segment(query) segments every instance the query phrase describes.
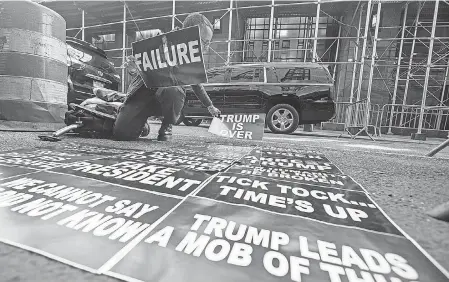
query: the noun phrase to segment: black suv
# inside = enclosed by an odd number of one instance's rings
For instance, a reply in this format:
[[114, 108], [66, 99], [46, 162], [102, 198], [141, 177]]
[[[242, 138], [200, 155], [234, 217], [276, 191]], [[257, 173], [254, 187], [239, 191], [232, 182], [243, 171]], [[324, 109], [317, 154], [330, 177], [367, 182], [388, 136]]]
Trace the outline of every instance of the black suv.
[[67, 100], [68, 104], [73, 103], [79, 104], [85, 100], [94, 97], [93, 90], [94, 87], [106, 88], [117, 91], [121, 80], [120, 76], [116, 71], [113, 63], [109, 61], [104, 51], [84, 41], [70, 37], [69, 36], [66, 40], [68, 53], [68, 64], [69, 68], [68, 81], [68, 89]]
[[[330, 120], [335, 114], [335, 104], [333, 100], [334, 90], [333, 80], [326, 67], [315, 63], [262, 63], [242, 64], [208, 69], [208, 82], [204, 86], [215, 106], [221, 110], [223, 114], [248, 113], [267, 113], [266, 124], [273, 133], [289, 134], [295, 131], [299, 124], [314, 124]], [[210, 117], [207, 110], [196, 97], [191, 89], [188, 89], [182, 117], [182, 121], [187, 125], [199, 125], [204, 118]]]

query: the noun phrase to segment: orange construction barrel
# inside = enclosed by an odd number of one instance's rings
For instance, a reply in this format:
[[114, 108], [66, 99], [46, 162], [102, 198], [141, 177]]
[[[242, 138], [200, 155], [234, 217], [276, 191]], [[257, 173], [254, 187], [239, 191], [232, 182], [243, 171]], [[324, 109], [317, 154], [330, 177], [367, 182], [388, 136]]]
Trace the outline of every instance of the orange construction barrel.
[[47, 7], [28, 1], [0, 1], [0, 121], [12, 121], [38, 123], [63, 123], [64, 114], [67, 110], [67, 79], [68, 75], [66, 37], [66, 23], [63, 17]]

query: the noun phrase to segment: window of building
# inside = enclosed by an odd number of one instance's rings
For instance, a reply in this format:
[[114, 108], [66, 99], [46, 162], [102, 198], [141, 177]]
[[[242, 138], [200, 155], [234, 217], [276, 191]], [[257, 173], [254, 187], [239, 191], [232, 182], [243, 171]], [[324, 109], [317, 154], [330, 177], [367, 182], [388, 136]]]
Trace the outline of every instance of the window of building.
[[[312, 54], [315, 29], [316, 17], [302, 16], [296, 17], [280, 17], [274, 18], [273, 27], [272, 61], [281, 61], [296, 62], [311, 61], [313, 57]], [[244, 43], [244, 61], [266, 61], [267, 57], [268, 42], [262, 39], [269, 39], [269, 26], [270, 20], [268, 15], [264, 18], [247, 18], [245, 28], [245, 40], [249, 40], [255, 42], [253, 45]], [[338, 34], [338, 25], [332, 18], [326, 17], [320, 17], [318, 20], [318, 38], [329, 37], [336, 37]], [[324, 61], [332, 61], [335, 54], [336, 43], [332, 45], [333, 40], [317, 40], [317, 55]]]
[[282, 41], [282, 48], [285, 49], [289, 49], [290, 47], [290, 42], [289, 40], [286, 40]]

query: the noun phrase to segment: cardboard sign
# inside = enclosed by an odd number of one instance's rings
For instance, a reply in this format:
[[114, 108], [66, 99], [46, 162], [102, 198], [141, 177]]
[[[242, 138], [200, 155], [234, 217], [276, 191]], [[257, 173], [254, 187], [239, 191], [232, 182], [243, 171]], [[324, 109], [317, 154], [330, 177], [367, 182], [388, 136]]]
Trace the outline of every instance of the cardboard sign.
[[167, 212], [180, 202], [178, 198], [160, 195], [149, 192], [130, 189], [107, 183], [102, 183], [92, 179], [46, 172], [36, 172], [36, 173], [0, 180], [0, 241], [9, 242], [37, 250], [41, 253], [48, 254], [54, 257], [63, 259], [75, 266], [83, 266], [90, 270], [98, 269], [112, 256]]
[[176, 209], [176, 213], [171, 214], [135, 247], [129, 253], [125, 258], [117, 263], [108, 274], [118, 277], [132, 277], [127, 281], [156, 281], [161, 282], [184, 281], [205, 282], [209, 281], [224, 282], [232, 281], [237, 282], [260, 281], [267, 282], [362, 282], [381, 282], [447, 281], [447, 277], [408, 240], [403, 236], [388, 235], [314, 221], [298, 217], [286, 216], [242, 206], [193, 197], [190, 197]]
[[260, 113], [262, 114], [243, 114], [223, 115], [219, 118], [213, 118], [213, 119], [209, 128], [209, 132], [216, 135], [228, 138], [236, 139], [251, 140], [262, 140], [264, 131], [265, 121], [265, 116], [267, 115]]
[[137, 65], [141, 71], [141, 75], [147, 88], [156, 87], [167, 87], [174, 86], [193, 85], [203, 83], [207, 83], [207, 79], [202, 52], [201, 40], [198, 26], [191, 27], [170, 32], [157, 36], [132, 43], [133, 54], [136, 59]]
[[375, 231], [398, 235], [402, 233], [382, 214], [365, 193], [353, 191], [294, 183], [281, 180], [243, 175], [236, 175], [232, 173], [223, 173], [217, 176], [195, 195], [201, 197], [241, 205], [256, 207], [262, 210], [271, 211], [281, 214], [304, 217], [328, 223], [344, 226], [352, 226]]
[[345, 175], [327, 158], [318, 152], [294, 149], [234, 147], [219, 145], [187, 145], [179, 149], [149, 151], [123, 150], [89, 145], [65, 144], [48, 148], [0, 153], [0, 241], [38, 253], [79, 268], [129, 281], [244, 282], [248, 281], [347, 282], [363, 281], [386, 282], [447, 281], [449, 274], [402, 231], [373, 201], [369, 194], [349, 176]]

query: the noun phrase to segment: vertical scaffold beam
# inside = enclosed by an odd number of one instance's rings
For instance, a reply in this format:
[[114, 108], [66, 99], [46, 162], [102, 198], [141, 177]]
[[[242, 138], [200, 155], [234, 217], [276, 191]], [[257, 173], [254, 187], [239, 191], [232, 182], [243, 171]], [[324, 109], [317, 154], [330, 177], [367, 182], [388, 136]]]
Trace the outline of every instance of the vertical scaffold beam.
[[268, 47], [267, 62], [271, 62], [272, 53], [273, 35], [274, 16], [274, 7], [275, 9], [274, 2], [276, 0], [272, 0], [271, 7], [270, 17], [269, 32], [269, 40]]
[[436, 23], [437, 23], [439, 4], [439, 0], [435, 0], [435, 5], [433, 18], [432, 25], [431, 35], [430, 39], [429, 50], [427, 61], [425, 79], [423, 92], [422, 97], [419, 122], [417, 134], [421, 134], [423, 125], [424, 113], [424, 109], [426, 105], [426, 101], [428, 88], [429, 84], [430, 69], [432, 64], [432, 60], [433, 50], [435, 38]]
[[[124, 2], [123, 9], [123, 24], [122, 29], [123, 27], [122, 33], [123, 31], [122, 40], [122, 66], [125, 64], [126, 60], [125, 61], [126, 53], [126, 5]], [[122, 92], [125, 93], [125, 68], [122, 68], [121, 73], [122, 74], [121, 89]]]
[[375, 65], [375, 61], [377, 56], [377, 45], [380, 20], [381, 8], [382, 3], [380, 1], [377, 5], [376, 23], [375, 28], [375, 32], [373, 41], [372, 52], [370, 67], [370, 71], [369, 76], [367, 94], [368, 109], [368, 113], [366, 116], [366, 124], [370, 125], [369, 124], [370, 114], [369, 110], [371, 102], [372, 84]]
[[176, 0], [172, 0], [172, 31], [175, 27], [176, 17]]
[[229, 16], [229, 20], [228, 31], [229, 29], [228, 39], [227, 54], [227, 58], [226, 65], [229, 65], [231, 58], [231, 47], [232, 33], [232, 29], [233, 11], [233, 0], [230, 0]]
[[365, 65], [366, 50], [368, 35], [369, 25], [371, 14], [371, 10], [372, 0], [369, 0], [367, 5], [367, 9], [364, 34], [363, 40], [363, 44], [360, 63], [360, 67], [358, 84], [357, 97], [356, 101], [359, 101], [361, 96], [361, 90], [363, 81], [364, 63]]
[[316, 15], [315, 24], [314, 37], [312, 55], [312, 61], [315, 62], [319, 59], [317, 53], [317, 44], [319, 28], [320, 16], [321, 5], [320, 0], [317, 0], [317, 4]]
[[81, 31], [82, 37], [82, 41], [85, 41], [85, 12], [83, 8], [82, 13], [82, 24]]
[[[439, 106], [444, 106], [444, 98], [446, 93], [446, 89], [449, 72], [449, 59], [448, 57], [447, 63], [446, 70], [443, 83], [443, 89], [440, 97]], [[437, 119], [437, 123], [436, 128], [437, 130], [440, 129], [443, 115], [443, 111], [439, 111], [439, 113]]]
[[[332, 76], [334, 84], [337, 84], [335, 93], [336, 102], [338, 102], [338, 94], [340, 90], [340, 83], [336, 83], [335, 80], [336, 80], [337, 66], [340, 43], [340, 40], [342, 28], [341, 29], [342, 25], [340, 23], [339, 25], [338, 36], [336, 49], [335, 54], [334, 63], [333, 72]], [[340, 17], [340, 22], [343, 22], [343, 17]]]
[[352, 103], [353, 103], [354, 94], [355, 82], [357, 70], [358, 53], [360, 41], [360, 35], [361, 25], [363, 13], [363, 9], [364, 7], [362, 6], [359, 12], [359, 20], [357, 32], [357, 36], [355, 49], [354, 53], [353, 68], [351, 85], [350, 98], [349, 102]]
[[449, 59], [448, 57], [447, 63], [445, 75], [444, 77], [443, 88], [440, 99], [440, 103], [439, 104], [440, 106], [444, 106], [444, 99], [446, 92], [447, 83], [449, 78]]
[[[407, 105], [408, 88], [409, 90], [411, 71], [413, 63], [414, 53], [414, 52], [416, 44], [416, 40], [420, 15], [422, 8], [425, 4], [418, 3], [418, 8], [416, 16], [414, 23], [414, 30], [412, 44], [410, 54], [408, 67], [407, 72], [406, 82], [404, 92], [403, 101], [403, 105]], [[404, 108], [403, 106], [401, 113], [400, 119], [399, 126], [401, 126], [403, 121], [404, 115]]]
[[[407, 2], [404, 9], [402, 25], [401, 37], [400, 42], [399, 55], [397, 63], [396, 71], [394, 88], [392, 100], [392, 104], [396, 104], [397, 93], [400, 74], [400, 68], [402, 60], [403, 46], [404, 39], [405, 33], [408, 10], [409, 3]], [[395, 106], [392, 106], [392, 109], [390, 115], [389, 125], [387, 134], [391, 134], [392, 133], [391, 129], [394, 116], [395, 108]]]

